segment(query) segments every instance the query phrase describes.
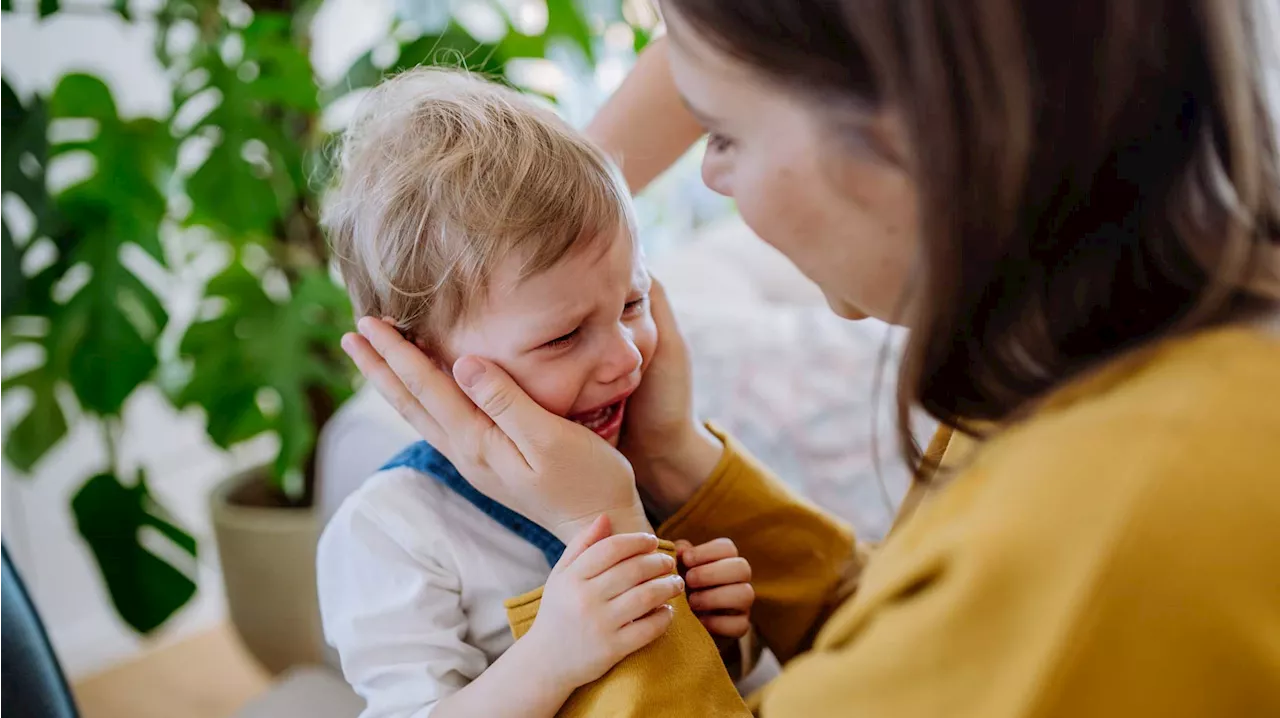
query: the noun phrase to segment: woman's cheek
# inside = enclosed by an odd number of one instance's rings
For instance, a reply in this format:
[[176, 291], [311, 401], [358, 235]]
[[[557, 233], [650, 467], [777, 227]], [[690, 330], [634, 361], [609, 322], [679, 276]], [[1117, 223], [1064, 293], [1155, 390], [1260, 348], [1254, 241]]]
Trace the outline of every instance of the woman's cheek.
[[731, 174], [730, 170], [731, 166], [728, 160], [721, 154], [709, 149], [705, 153], [701, 169], [702, 179], [705, 185], [714, 192], [723, 196], [732, 198], [734, 196], [732, 184], [730, 180]]

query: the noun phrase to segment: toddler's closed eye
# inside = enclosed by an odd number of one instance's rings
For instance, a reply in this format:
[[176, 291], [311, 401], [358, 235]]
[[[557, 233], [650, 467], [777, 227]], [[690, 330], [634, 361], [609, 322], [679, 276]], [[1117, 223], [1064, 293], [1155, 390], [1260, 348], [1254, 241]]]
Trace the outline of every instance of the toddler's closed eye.
[[561, 348], [566, 347], [571, 344], [578, 334], [579, 330], [575, 328], [574, 330], [541, 345], [545, 348]]
[[636, 316], [642, 313], [646, 307], [648, 302], [648, 294], [626, 303], [623, 314], [625, 316]]

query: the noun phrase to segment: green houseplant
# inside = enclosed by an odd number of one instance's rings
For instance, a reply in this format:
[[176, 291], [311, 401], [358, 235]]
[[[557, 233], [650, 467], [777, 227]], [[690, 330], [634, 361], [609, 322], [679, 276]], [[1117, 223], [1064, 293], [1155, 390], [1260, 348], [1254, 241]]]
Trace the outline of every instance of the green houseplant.
[[[225, 496], [228, 504], [284, 512], [306, 509], [313, 499], [316, 432], [351, 393], [355, 377], [337, 342], [352, 321], [345, 293], [332, 275], [325, 238], [316, 223], [331, 139], [321, 120], [331, 104], [401, 68], [440, 62], [500, 76], [511, 58], [545, 58], [550, 48], [564, 48], [590, 65], [599, 49], [599, 31], [624, 19], [623, 2], [532, 1], [546, 25], [534, 30], [514, 22], [512, 12], [528, 2], [475, 0], [504, 24], [493, 38], [479, 39], [453, 17], [464, 2], [403, 3], [437, 20], [398, 18], [382, 46], [359, 57], [339, 82], [324, 87], [317, 78], [310, 59], [312, 22], [320, 3], [308, 0], [252, 1], [168, 0], [145, 18], [135, 18], [127, 1], [99, 8], [44, 0], [26, 5], [4, 1], [3, 10], [49, 17], [60, 12], [115, 13], [125, 21], [156, 23], [155, 55], [172, 84], [172, 113], [160, 118], [123, 119], [107, 84], [91, 74], [66, 74], [48, 95], [21, 96], [3, 82], [3, 193], [25, 208], [26, 222], [3, 221], [3, 338], [6, 366], [5, 399], [19, 398], [31, 407], [6, 436], [5, 454], [10, 463], [26, 473], [65, 437], [73, 421], [89, 421], [98, 429], [109, 460], [99, 473], [88, 478], [70, 503], [79, 530], [97, 561], [115, 608], [128, 625], [145, 634], [160, 626], [195, 594], [196, 584], [170, 560], [174, 551], [195, 557], [197, 543], [154, 499], [141, 472], [125, 472], [117, 457], [124, 403], [142, 384], [159, 384], [176, 407], [202, 407], [210, 440], [225, 448], [269, 432], [278, 437], [278, 449], [270, 465], [236, 482]], [[187, 326], [176, 327], [150, 275], [173, 275], [217, 247], [222, 266], [208, 279], [197, 318]], [[51, 162], [75, 155], [92, 169], [68, 185], [52, 189], [45, 174]], [[146, 527], [173, 545], [158, 553], [139, 538]], [[644, 28], [633, 27], [636, 49], [648, 38]]]

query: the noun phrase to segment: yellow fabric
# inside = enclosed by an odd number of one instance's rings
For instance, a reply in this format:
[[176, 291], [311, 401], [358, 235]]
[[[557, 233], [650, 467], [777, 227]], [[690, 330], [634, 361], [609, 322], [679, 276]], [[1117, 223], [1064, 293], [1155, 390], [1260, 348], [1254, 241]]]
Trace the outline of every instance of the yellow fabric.
[[[751, 565], [755, 598], [751, 620], [763, 642], [782, 662], [812, 645], [813, 631], [838, 604], [843, 594], [851, 593], [866, 555], [856, 550], [852, 529], [830, 517], [777, 481], [755, 481], [756, 477], [769, 476], [768, 471], [730, 436], [711, 424], [709, 429], [727, 445], [720, 462], [700, 491], [657, 530], [663, 538], [687, 540], [696, 545], [724, 536], [735, 539], [740, 553]], [[744, 483], [754, 487], [750, 492], [734, 488]]]
[[[710, 718], [742, 718], [751, 715], [727, 673], [713, 640], [695, 616], [683, 594], [670, 602], [675, 610], [673, 623], [662, 637], [619, 663], [598, 680], [577, 689], [557, 714], [562, 718], [596, 716], [616, 718], [695, 715]], [[532, 627], [544, 591], [540, 588], [505, 602], [513, 635], [518, 641]], [[675, 558], [674, 543], [660, 540], [659, 550]]]
[[[764, 718], [817, 718], [836, 715], [1048, 718], [1052, 716], [1280, 716], [1280, 339], [1263, 331], [1232, 327], [1169, 341], [1134, 354], [1051, 395], [1033, 414], [966, 453], [958, 472], [899, 525], [862, 574], [857, 594], [829, 615], [828, 607], [843, 585], [831, 568], [815, 568], [800, 555], [810, 550], [837, 564], [854, 555], [845, 528], [792, 499], [766, 471], [731, 442], [716, 474], [662, 533], [667, 538], [728, 534], [753, 563], [757, 593], [783, 599], [797, 610], [770, 612], [761, 634], [791, 639], [817, 632], [812, 650], [787, 662], [782, 675], [751, 701]], [[738, 529], [763, 526], [741, 510], [780, 522], [759, 534]], [[697, 709], [663, 715], [702, 716]], [[954, 465], [950, 446], [943, 462]]]

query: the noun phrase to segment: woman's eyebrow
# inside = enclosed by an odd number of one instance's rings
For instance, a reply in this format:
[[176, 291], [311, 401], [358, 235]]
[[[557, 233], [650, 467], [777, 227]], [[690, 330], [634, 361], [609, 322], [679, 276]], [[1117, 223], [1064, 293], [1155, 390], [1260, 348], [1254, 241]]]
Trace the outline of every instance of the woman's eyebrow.
[[696, 106], [682, 93], [678, 93], [681, 102], [694, 118], [705, 128], [715, 124], [710, 115]]

